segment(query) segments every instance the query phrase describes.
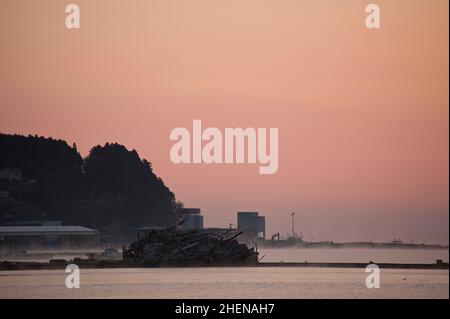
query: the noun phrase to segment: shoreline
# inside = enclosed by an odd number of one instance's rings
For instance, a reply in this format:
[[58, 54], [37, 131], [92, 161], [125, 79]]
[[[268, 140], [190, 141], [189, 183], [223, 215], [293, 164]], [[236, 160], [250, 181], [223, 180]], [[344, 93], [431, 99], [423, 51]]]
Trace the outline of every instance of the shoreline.
[[[4, 261], [0, 262], [0, 271], [29, 270], [52, 270], [65, 269], [68, 264], [75, 264], [82, 269], [92, 269], [137, 268], [193, 268], [197, 267], [204, 268], [233, 267], [253, 267], [257, 268], [274, 267], [319, 268], [366, 268], [369, 263], [324, 262], [262, 262], [255, 264], [211, 264], [169, 265], [147, 266], [128, 261], [118, 260], [74, 260], [68, 261], [60, 259], [47, 262], [24, 262]], [[376, 263], [380, 268], [391, 269], [408, 269], [449, 270], [449, 262], [437, 262], [435, 263]]]

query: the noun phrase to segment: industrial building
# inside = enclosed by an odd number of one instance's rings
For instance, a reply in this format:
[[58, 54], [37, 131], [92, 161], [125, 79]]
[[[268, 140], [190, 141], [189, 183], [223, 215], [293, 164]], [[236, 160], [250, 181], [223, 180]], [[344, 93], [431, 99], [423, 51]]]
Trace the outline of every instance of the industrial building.
[[62, 221], [58, 220], [28, 220], [26, 221], [20, 221], [8, 223], [4, 223], [0, 225], [1, 226], [62, 226]]
[[203, 229], [203, 217], [201, 214], [201, 209], [199, 208], [180, 208], [177, 212], [178, 220], [180, 221], [184, 221], [184, 222], [181, 227], [186, 230], [198, 230]]
[[259, 212], [237, 212], [237, 225], [239, 230], [242, 230], [252, 237], [260, 239], [265, 239], [266, 234], [265, 227], [265, 216], [259, 216]]
[[3, 249], [13, 249], [17, 248], [26, 249], [58, 248], [73, 249], [96, 248], [99, 243], [98, 231], [80, 226], [0, 226], [0, 247]]
[[22, 173], [21, 169], [15, 168], [8, 168], [6, 169], [0, 170], [0, 180], [5, 180], [10, 182], [15, 181], [20, 181], [22, 178]]

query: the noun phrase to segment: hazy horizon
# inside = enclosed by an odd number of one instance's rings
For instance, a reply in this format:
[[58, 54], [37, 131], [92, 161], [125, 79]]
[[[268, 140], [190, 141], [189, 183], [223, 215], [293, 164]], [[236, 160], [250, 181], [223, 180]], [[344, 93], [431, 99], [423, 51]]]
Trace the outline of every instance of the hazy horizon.
[[[201, 0], [189, 2], [136, 0], [131, 5], [116, 1], [75, 1], [81, 8], [81, 27], [78, 31], [65, 29], [65, 3], [5, 0], [0, 3], [0, 65], [0, 132], [49, 136], [75, 143], [84, 157], [94, 145], [116, 142], [137, 150], [140, 156], [152, 162], [154, 171], [186, 206], [202, 208], [206, 227], [228, 227], [236, 222], [236, 211], [258, 211], [266, 217], [267, 237], [279, 231], [283, 236], [291, 230], [290, 212], [296, 211], [296, 231], [309, 240], [358, 241], [387, 241], [399, 238], [406, 241], [449, 244], [448, 54], [448, 0], [419, 0], [377, 1], [382, 13], [382, 28], [368, 31], [364, 25], [366, 1], [338, 2], [330, 0], [280, 1], [235, 0], [217, 3]], [[170, 131], [178, 126], [192, 130], [193, 119], [201, 119], [203, 127], [279, 127], [279, 166], [276, 175], [259, 175], [255, 166], [246, 164], [173, 164], [170, 160]]]

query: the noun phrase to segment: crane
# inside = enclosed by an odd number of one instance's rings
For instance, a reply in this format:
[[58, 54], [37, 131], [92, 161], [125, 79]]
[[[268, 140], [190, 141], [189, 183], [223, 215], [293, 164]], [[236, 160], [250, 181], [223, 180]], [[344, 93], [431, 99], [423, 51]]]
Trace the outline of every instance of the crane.
[[292, 221], [292, 237], [296, 238], [294, 237], [296, 237], [295, 233], [294, 224], [294, 216], [296, 213], [297, 212], [293, 212], [291, 213]]
[[275, 234], [271, 237], [271, 241], [275, 241], [274, 240], [276, 237], [279, 242], [280, 238], [280, 233], [279, 232]]

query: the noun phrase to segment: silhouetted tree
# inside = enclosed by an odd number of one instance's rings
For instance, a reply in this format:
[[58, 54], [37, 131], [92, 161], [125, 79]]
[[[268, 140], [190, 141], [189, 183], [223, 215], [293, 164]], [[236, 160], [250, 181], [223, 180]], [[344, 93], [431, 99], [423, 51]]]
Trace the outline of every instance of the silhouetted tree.
[[77, 224], [100, 228], [110, 228], [132, 226], [149, 226], [170, 225], [175, 222], [175, 212], [177, 205], [174, 194], [166, 187], [161, 179], [154, 174], [150, 162], [140, 159], [136, 151], [129, 151], [123, 146], [116, 143], [93, 147], [87, 158], [83, 160], [78, 152], [75, 142], [71, 148], [65, 141], [41, 137], [0, 134], [0, 169], [17, 168], [21, 170], [23, 179], [19, 181], [0, 180], [0, 191], [8, 194], [0, 199], [0, 223], [37, 219], [60, 219], [66, 224]]

